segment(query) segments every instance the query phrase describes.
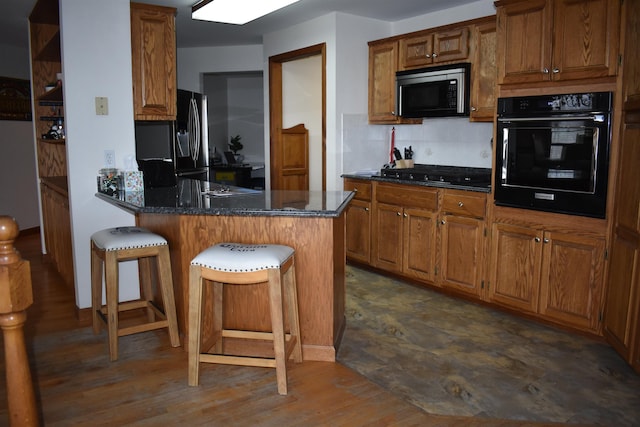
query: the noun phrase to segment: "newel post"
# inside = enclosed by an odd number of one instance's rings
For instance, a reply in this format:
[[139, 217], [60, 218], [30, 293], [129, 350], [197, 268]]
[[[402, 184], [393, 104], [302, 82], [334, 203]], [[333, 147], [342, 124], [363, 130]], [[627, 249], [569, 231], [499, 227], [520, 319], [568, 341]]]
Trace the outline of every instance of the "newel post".
[[0, 324], [4, 337], [4, 347], [9, 419], [11, 426], [38, 426], [38, 420], [34, 391], [25, 344], [23, 327], [26, 320], [26, 310], [33, 302], [30, 268], [29, 262], [22, 259], [20, 255], [15, 249], [13, 244], [19, 233], [18, 224], [9, 216], [0, 216]]

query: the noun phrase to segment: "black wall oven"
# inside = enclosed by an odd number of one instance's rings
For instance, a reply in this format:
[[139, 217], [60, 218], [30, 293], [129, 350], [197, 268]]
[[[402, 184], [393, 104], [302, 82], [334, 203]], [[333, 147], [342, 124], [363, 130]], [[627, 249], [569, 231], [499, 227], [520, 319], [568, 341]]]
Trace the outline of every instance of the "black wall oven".
[[601, 218], [605, 218], [608, 179], [612, 93], [608, 92], [587, 93], [504, 98], [498, 100], [496, 164], [494, 197], [496, 205], [516, 207]]

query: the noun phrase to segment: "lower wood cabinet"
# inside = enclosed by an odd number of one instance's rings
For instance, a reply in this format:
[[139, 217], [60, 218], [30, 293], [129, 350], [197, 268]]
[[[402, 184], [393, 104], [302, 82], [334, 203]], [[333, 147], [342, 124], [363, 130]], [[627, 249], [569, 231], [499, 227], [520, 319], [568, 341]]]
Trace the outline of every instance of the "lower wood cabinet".
[[440, 218], [440, 238], [438, 282], [442, 287], [480, 297], [483, 289], [484, 257], [486, 245], [486, 224], [485, 220], [487, 195], [483, 193], [476, 193], [446, 189], [443, 193], [442, 214]]
[[370, 263], [371, 245], [371, 190], [372, 184], [362, 180], [346, 179], [344, 185], [345, 191], [354, 191], [355, 195], [346, 211], [346, 254], [348, 258], [367, 264]]
[[42, 209], [44, 232], [44, 238], [47, 253], [67, 285], [73, 289], [74, 285], [74, 273], [69, 206], [66, 194], [62, 194], [53, 187], [48, 186], [43, 182], [41, 186]]
[[578, 329], [591, 332], [599, 332], [601, 323], [605, 239], [581, 235], [581, 230], [558, 232], [518, 224], [494, 223], [492, 230], [491, 277], [487, 298], [490, 302], [538, 315], [545, 319]]
[[375, 267], [397, 273], [401, 273], [412, 278], [433, 282], [435, 273], [438, 190], [434, 188], [430, 188], [382, 183], [376, 183], [374, 210], [372, 263]]

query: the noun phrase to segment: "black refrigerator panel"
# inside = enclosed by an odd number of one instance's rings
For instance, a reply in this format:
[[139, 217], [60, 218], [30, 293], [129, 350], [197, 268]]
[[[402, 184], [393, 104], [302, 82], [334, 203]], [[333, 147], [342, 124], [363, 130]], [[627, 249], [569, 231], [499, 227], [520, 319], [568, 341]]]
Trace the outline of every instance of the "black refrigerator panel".
[[176, 172], [180, 175], [180, 172], [185, 171], [201, 170], [209, 167], [208, 154], [208, 133], [207, 110], [207, 96], [194, 92], [182, 90], [177, 90], [176, 138], [175, 143]]
[[174, 156], [173, 152], [175, 133], [175, 123], [172, 121], [135, 121], [135, 136], [136, 160], [168, 160], [173, 161]]

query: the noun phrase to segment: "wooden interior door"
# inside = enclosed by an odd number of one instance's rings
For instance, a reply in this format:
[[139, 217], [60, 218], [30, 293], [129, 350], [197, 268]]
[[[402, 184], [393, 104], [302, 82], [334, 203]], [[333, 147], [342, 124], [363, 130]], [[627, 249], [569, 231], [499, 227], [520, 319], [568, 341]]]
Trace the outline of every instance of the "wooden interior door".
[[276, 189], [285, 190], [294, 190], [309, 191], [309, 140], [308, 131], [304, 124], [299, 124], [293, 127], [281, 130], [278, 152], [280, 159], [279, 163], [280, 167], [277, 172], [280, 175], [276, 181], [281, 185]]

